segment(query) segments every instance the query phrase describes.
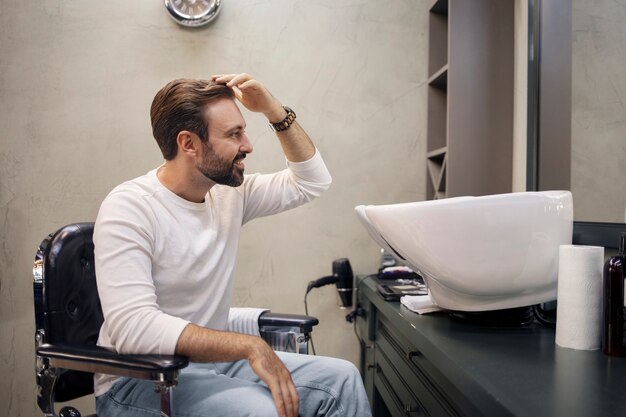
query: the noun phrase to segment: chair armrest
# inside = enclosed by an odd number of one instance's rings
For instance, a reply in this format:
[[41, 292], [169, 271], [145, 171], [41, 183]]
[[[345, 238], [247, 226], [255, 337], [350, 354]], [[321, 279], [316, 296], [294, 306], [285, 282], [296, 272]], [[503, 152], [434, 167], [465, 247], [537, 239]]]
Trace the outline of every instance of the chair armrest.
[[49, 361], [52, 367], [95, 373], [101, 373], [113, 375], [152, 380], [174, 380], [179, 370], [187, 366], [189, 362], [187, 357], [176, 355], [137, 354], [120, 354], [102, 347], [93, 345], [45, 344], [36, 349], [36, 354]]
[[310, 333], [313, 327], [319, 323], [319, 320], [315, 317], [303, 315], [278, 313], [273, 313], [268, 311], [261, 314], [258, 321], [259, 327], [270, 326], [299, 327], [302, 333]]

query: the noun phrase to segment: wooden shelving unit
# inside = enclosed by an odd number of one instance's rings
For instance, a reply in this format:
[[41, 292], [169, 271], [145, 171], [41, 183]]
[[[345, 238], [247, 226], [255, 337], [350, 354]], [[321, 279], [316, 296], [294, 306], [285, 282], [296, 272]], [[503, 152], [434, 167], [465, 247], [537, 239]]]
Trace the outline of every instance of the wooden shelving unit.
[[437, 0], [432, 5], [429, 16], [429, 33], [427, 157], [427, 199], [435, 199], [465, 195], [483, 195], [510, 192], [512, 188], [514, 39], [514, 2], [495, 0]]

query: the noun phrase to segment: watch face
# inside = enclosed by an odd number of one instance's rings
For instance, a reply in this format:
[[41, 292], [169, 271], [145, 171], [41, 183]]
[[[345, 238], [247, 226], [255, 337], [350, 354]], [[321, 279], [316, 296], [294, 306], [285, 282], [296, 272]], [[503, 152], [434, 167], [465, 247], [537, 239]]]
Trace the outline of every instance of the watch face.
[[172, 18], [178, 23], [185, 26], [194, 27], [200, 26], [208, 23], [214, 19], [220, 11], [221, 5], [221, 0], [165, 0], [165, 6]]

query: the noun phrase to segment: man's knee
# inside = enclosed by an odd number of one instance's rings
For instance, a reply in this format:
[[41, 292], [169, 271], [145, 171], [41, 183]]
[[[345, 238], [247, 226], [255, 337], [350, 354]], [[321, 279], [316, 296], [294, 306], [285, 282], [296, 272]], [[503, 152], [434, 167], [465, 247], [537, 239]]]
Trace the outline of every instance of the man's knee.
[[326, 357], [320, 357], [323, 361], [325, 367], [333, 371], [333, 373], [344, 373], [347, 375], [353, 375], [354, 373], [358, 374], [359, 372], [352, 362], [342, 359], [338, 358]]
[[325, 357], [316, 356], [314, 362], [311, 367], [316, 370], [315, 372], [321, 380], [339, 382], [339, 381], [354, 382], [361, 379], [358, 369], [349, 361], [337, 358]]

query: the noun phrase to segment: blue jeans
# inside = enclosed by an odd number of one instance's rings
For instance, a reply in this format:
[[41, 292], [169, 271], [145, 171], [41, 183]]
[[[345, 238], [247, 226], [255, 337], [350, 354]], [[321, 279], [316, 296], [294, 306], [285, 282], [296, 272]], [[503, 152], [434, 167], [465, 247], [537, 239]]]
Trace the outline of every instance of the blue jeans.
[[[173, 415], [177, 417], [230, 417], [234, 416], [277, 417], [277, 412], [269, 389], [250, 368], [246, 360], [227, 363], [192, 363], [179, 374], [178, 385], [173, 391]], [[348, 416], [363, 417], [372, 416], [359, 372], [350, 362], [341, 359], [276, 352], [291, 373], [299, 398], [299, 413], [302, 417], [325, 416]], [[154, 384], [150, 381], [123, 378], [116, 382], [110, 390], [96, 399], [98, 417], [156, 417], [160, 416], [159, 395], [154, 392]]]

